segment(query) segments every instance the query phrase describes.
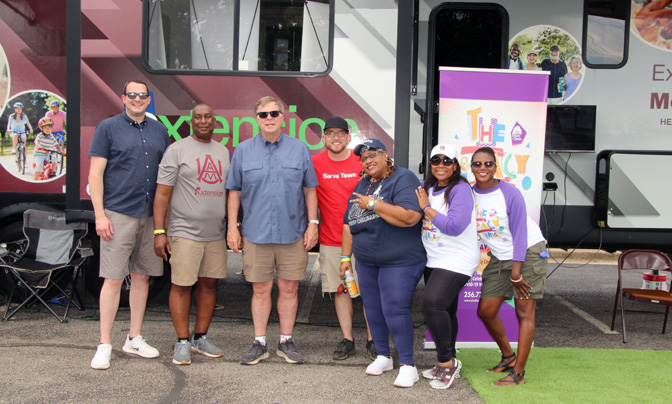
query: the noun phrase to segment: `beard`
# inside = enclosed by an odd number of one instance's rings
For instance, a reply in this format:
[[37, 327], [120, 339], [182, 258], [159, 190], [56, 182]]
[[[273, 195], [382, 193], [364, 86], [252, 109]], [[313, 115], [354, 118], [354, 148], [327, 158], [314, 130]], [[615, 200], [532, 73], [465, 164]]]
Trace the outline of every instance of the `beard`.
[[559, 62], [560, 58], [559, 56], [550, 56], [551, 61], [555, 62]]

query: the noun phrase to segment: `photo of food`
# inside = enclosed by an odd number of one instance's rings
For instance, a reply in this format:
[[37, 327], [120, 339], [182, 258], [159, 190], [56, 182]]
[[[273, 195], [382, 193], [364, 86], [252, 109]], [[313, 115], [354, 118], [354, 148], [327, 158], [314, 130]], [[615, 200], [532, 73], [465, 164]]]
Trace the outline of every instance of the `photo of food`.
[[658, 48], [666, 50], [672, 50], [672, 0], [633, 0], [631, 11], [631, 30], [644, 41]]

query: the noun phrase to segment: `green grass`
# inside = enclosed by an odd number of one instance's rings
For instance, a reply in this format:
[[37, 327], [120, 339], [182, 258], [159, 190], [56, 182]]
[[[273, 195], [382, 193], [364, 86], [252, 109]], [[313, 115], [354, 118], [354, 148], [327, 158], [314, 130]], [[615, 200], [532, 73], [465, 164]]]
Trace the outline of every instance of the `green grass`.
[[463, 363], [461, 374], [487, 404], [566, 403], [670, 403], [672, 399], [670, 392], [670, 370], [672, 366], [672, 351], [604, 350], [569, 348], [533, 348], [526, 367], [525, 385], [500, 387], [490, 385], [506, 374], [485, 372], [500, 361], [500, 353], [495, 349], [461, 349], [458, 357]]

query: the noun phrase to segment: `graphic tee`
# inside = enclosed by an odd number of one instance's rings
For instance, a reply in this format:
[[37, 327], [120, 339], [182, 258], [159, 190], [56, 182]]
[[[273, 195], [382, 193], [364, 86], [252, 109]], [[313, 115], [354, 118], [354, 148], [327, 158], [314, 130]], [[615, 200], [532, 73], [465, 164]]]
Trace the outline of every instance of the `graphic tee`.
[[208, 241], [219, 240], [225, 238], [226, 193], [225, 182], [230, 167], [229, 154], [227, 148], [215, 141], [208, 143], [199, 142], [190, 136], [172, 144], [167, 149], [160, 164], [157, 183], [174, 187], [170, 201], [169, 216], [169, 222], [167, 232], [169, 236], [181, 237], [197, 241]]
[[358, 157], [351, 151], [349, 157], [342, 161], [335, 161], [330, 158], [327, 150], [312, 157], [319, 184], [317, 189], [320, 224], [319, 243], [328, 246], [341, 246], [342, 241], [343, 217], [348, 205], [348, 199], [359, 181], [362, 167]]

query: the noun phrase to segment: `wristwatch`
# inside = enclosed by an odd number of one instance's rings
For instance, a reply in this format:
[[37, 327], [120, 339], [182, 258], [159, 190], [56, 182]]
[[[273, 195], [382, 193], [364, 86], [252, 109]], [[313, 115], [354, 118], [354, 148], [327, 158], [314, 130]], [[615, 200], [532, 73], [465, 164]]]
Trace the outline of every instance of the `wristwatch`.
[[319, 225], [320, 221], [316, 219], [312, 219], [314, 220], [309, 220], [309, 223]]
[[367, 204], [367, 209], [372, 210], [374, 205], [376, 201], [373, 197], [372, 199], [369, 200]]

